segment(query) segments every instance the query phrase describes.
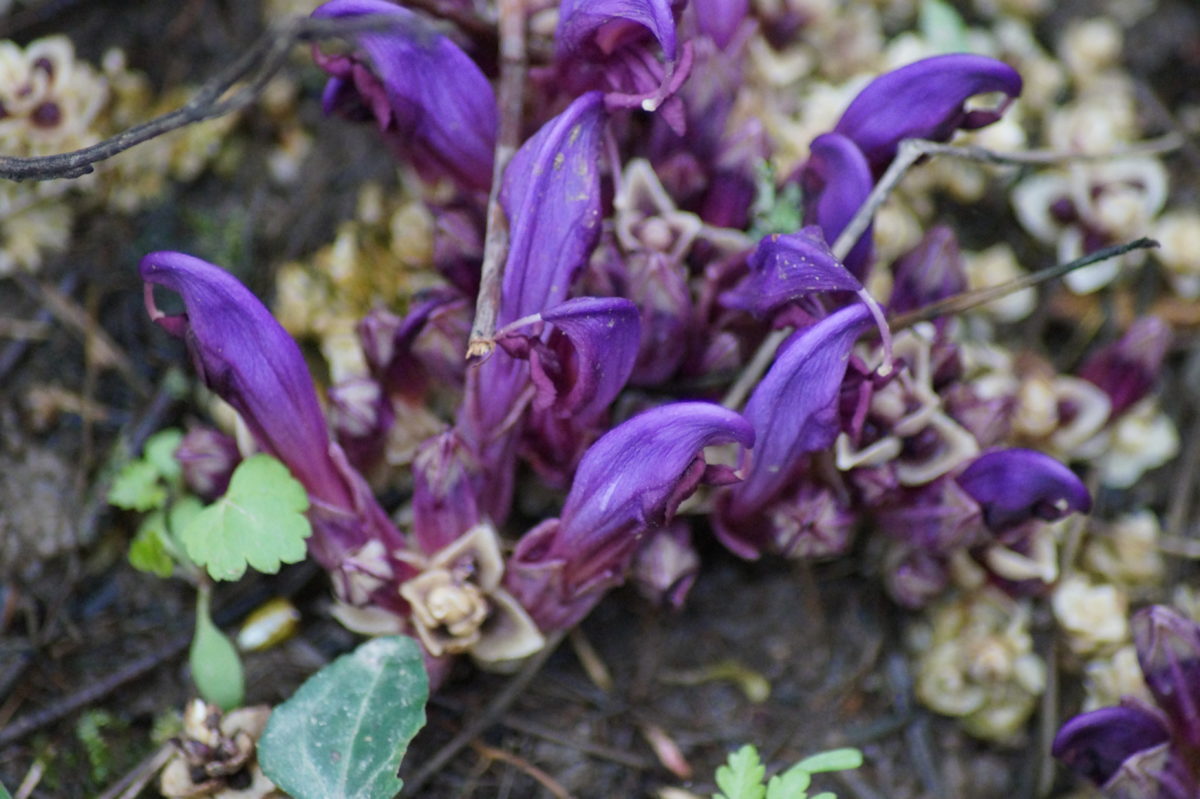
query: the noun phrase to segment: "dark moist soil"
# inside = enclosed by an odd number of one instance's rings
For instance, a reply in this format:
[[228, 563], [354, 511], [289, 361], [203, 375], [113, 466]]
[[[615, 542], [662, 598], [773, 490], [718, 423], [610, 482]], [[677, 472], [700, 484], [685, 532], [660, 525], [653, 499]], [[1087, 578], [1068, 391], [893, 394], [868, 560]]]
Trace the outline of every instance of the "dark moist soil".
[[[6, 318], [33, 319], [44, 309], [37, 285], [57, 287], [119, 344], [135, 366], [136, 379], [87, 365], [87, 336], [50, 319], [44, 340], [0, 343], [0, 782], [14, 790], [34, 767], [46, 770], [32, 797], [96, 797], [156, 748], [150, 733], [156, 719], [183, 706], [191, 691], [183, 657], [191, 627], [192, 593], [179, 581], [159, 580], [132, 570], [124, 559], [134, 519], [106, 510], [104, 463], [116, 447], [137, 447], [152, 431], [187, 420], [192, 411], [169, 390], [168, 368], [186, 364], [181, 349], [147, 323], [134, 266], [141, 254], [156, 248], [230, 252], [229, 266], [260, 292], [270, 292], [272, 264], [313, 251], [331, 239], [336, 223], [351, 214], [360, 182], [393, 173], [372, 133], [321, 119], [309, 91], [300, 111], [317, 138], [300, 186], [284, 192], [262, 180], [271, 131], [251, 110], [235, 133], [244, 151], [237, 174], [170, 188], [165, 197], [132, 218], [101, 214], [80, 220], [70, 252], [52, 259], [36, 279], [0, 281], [0, 308]], [[661, 786], [684, 785], [701, 796], [712, 793], [712, 772], [732, 748], [755, 741], [772, 770], [829, 746], [859, 745], [870, 764], [857, 773], [821, 784], [845, 797], [1034, 797], [1047, 746], [1036, 730], [1016, 749], [987, 748], [915, 705], [900, 633], [904, 615], [881, 595], [877, 581], [855, 572], [857, 558], [825, 566], [739, 563], [709, 545], [703, 574], [681, 615], [653, 609], [630, 589], [615, 592], [564, 642], [514, 703], [418, 793], [428, 797], [533, 797], [565, 792], [580, 799], [653, 796]], [[93, 62], [116, 45], [160, 87], [198, 81], [214, 73], [260, 32], [259, 3], [205, 0], [116, 2], [48, 0], [0, 23], [20, 44], [49, 33], [70, 33], [82, 57]], [[285, 645], [247, 657], [248, 702], [278, 702], [323, 663], [354, 646], [356, 639], [328, 618], [328, 587], [318, 570], [301, 564], [273, 577], [251, 576], [218, 595], [217, 620], [232, 624], [271, 595], [290, 595], [305, 614], [299, 634]], [[1159, 119], [1200, 93], [1200, 9], [1185, 0], [1163, 1], [1157, 14], [1126, 33], [1129, 64], [1146, 86], [1145, 113]], [[413, 743], [402, 774], [415, 773], [513, 678], [477, 672], [464, 663], [428, 706], [429, 724]], [[32, 388], [54, 386], [98, 404], [102, 414], [89, 421], [31, 403]], [[1186, 435], [1190, 412], [1179, 356], [1166, 380], [1166, 401]], [[109, 713], [102, 750], [90, 757], [75, 730], [82, 713]], [[1067, 17], [1102, 12], [1102, 2], [1064, 2], [1045, 25], [1058, 30]], [[590, 645], [612, 682], [605, 688], [589, 675], [578, 652]], [[1138, 490], [1161, 511], [1173, 486], [1152, 482]], [[1197, 181], [1175, 173], [1176, 200], [1196, 202]], [[1049, 619], [1036, 619], [1039, 653], [1052, 652]], [[767, 701], [751, 701], [742, 682], [769, 682]], [[663, 739], [686, 755], [672, 760]]]

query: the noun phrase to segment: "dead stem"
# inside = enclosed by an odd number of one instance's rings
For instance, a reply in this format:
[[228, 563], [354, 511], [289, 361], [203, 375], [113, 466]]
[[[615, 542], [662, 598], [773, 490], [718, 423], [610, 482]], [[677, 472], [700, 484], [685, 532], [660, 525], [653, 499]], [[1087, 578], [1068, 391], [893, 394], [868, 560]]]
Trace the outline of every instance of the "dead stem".
[[501, 761], [515, 767], [535, 780], [557, 799], [573, 799], [572, 795], [559, 783], [543, 770], [517, 755], [495, 747], [489, 746], [479, 741], [473, 741], [470, 746], [482, 757], [489, 761]]
[[500, 122], [486, 216], [487, 222], [480, 285], [466, 356], [470, 360], [479, 360], [489, 355], [495, 347], [493, 337], [501, 295], [504, 264], [508, 255], [509, 237], [508, 221], [500, 202], [500, 193], [504, 171], [518, 145], [523, 111], [524, 84], [527, 66], [525, 45], [526, 19], [525, 0], [499, 0], [500, 76], [498, 96]]
[[500, 720], [507, 710], [521, 695], [538, 673], [564, 637], [562, 632], [549, 636], [543, 649], [532, 656], [502, 690], [498, 693], [481, 713], [472, 719], [447, 743], [432, 756], [424, 764], [414, 775], [407, 779], [399, 796], [404, 797], [414, 796], [460, 752], [474, 741], [489, 727]]

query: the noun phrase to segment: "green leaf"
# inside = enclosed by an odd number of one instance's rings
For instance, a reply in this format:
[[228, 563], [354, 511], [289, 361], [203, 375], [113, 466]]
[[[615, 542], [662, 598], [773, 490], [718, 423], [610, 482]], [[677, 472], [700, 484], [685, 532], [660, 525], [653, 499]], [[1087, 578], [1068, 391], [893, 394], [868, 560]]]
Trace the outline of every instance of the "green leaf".
[[108, 500], [110, 504], [126, 510], [147, 511], [162, 507], [167, 498], [166, 487], [161, 483], [159, 472], [154, 465], [144, 460], [136, 460], [128, 463], [121, 468], [108, 492]]
[[244, 680], [241, 662], [234, 645], [212, 622], [209, 612], [209, 591], [203, 587], [198, 594], [195, 632], [190, 651], [189, 658], [193, 679], [200, 695], [207, 701], [227, 710], [241, 706], [244, 696]]
[[158, 432], [147, 440], [143, 450], [143, 460], [151, 464], [163, 478], [169, 482], [173, 482], [181, 476], [181, 467], [174, 454], [183, 437], [182, 431], [174, 428], [169, 428]]
[[853, 748], [840, 748], [816, 754], [802, 760], [793, 767], [813, 773], [850, 770], [860, 768], [863, 764], [863, 756], [860, 750]]
[[747, 744], [729, 756], [727, 764], [718, 768], [715, 776], [718, 788], [723, 792], [713, 799], [764, 799], [765, 790], [762, 784], [765, 774], [765, 767], [761, 764], [758, 752], [753, 745]]
[[428, 681], [419, 645], [411, 638], [399, 636], [373, 639], [318, 671], [298, 689], [291, 699], [275, 708], [258, 746], [259, 762], [264, 772], [276, 785], [297, 799], [325, 799], [332, 796], [353, 799], [383, 799], [393, 797], [404, 784], [395, 776], [410, 740], [425, 723], [424, 707], [428, 697]]
[[0, 784], [0, 799], [12, 799], [11, 795], [4, 786], [3, 784]]
[[151, 573], [163, 578], [168, 578], [173, 574], [175, 565], [168, 543], [169, 535], [167, 531], [165, 515], [161, 510], [157, 510], [146, 517], [140, 524], [137, 532], [130, 545], [129, 556], [130, 564], [138, 570]]
[[248, 565], [261, 572], [275, 574], [283, 563], [303, 561], [306, 553], [305, 540], [311, 533], [311, 526], [303, 514], [310, 504], [303, 486], [291, 476], [286, 467], [273, 457], [261, 453], [242, 462], [233, 473], [229, 488], [224, 496], [190, 520], [179, 535], [189, 557], [205, 568], [214, 580], [234, 580], [240, 578]]
[[797, 767], [793, 767], [784, 773], [773, 776], [768, 783], [766, 791], [766, 799], [805, 799], [807, 791], [811, 783], [811, 775], [806, 771]]

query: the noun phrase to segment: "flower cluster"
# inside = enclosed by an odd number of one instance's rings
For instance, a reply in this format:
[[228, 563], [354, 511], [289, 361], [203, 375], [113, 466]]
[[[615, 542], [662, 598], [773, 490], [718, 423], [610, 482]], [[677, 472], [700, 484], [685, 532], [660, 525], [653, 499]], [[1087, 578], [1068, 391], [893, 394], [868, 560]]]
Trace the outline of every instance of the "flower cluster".
[[[282, 278], [281, 317], [293, 332], [319, 340], [332, 368], [324, 412], [296, 342], [254, 296], [220, 268], [183, 253], [153, 252], [140, 263], [151, 317], [185, 342], [204, 382], [236, 410], [256, 446], [285, 462], [311, 496], [311, 555], [332, 574], [339, 620], [364, 633], [409, 632], [422, 642], [436, 681], [455, 654], [498, 665], [527, 656], [587, 614], [605, 592], [632, 575], [644, 593], [670, 606], [682, 604], [700, 566], [692, 536], [712, 533], [738, 557], [830, 558], [862, 551], [900, 605], [938, 608], [922, 691], [930, 703], [950, 701], [940, 686], [957, 685], [955, 712], [989, 737], [1006, 737], [1020, 727], [1042, 688], [1044, 664], [1031, 652], [1025, 597], [1044, 595], [1058, 580], [1059, 521], [1092, 505], [1088, 489], [1067, 463], [1120, 451], [1126, 421], [1143, 415], [1170, 339], [1167, 325], [1150, 318], [1091, 355], [1076, 376], [1061, 375], [1036, 356], [1004, 350], [958, 319], [941, 318], [892, 331], [887, 320], [963, 292], [975, 278], [951, 227], [929, 225], [898, 250], [880, 225], [847, 242], [843, 234], [907, 137], [947, 141], [959, 131], [998, 126], [1025, 84], [1014, 67], [982, 54], [934, 54], [884, 73], [833, 104], [803, 141], [772, 141], [738, 96], [738, 80], [789, 26], [788, 15], [725, 0], [566, 0], [555, 10], [554, 45], [531, 70], [520, 127], [527, 132], [493, 192], [507, 235], [490, 357], [469, 365], [463, 360], [479, 287], [488, 198], [503, 113], [479, 54], [422, 15], [379, 0], [331, 0], [314, 13], [331, 19], [380, 14], [395, 22], [314, 57], [327, 76], [325, 111], [372, 125], [409, 173], [401, 201], [365, 192], [359, 224], [348, 223], [317, 260], [328, 272], [289, 267]], [[228, 442], [199, 432], [183, 454], [210, 494], [232, 462]], [[803, 198], [803, 208], [764, 207], [761, 165], [792, 147], [800, 155], [770, 196]], [[158, 310], [155, 285], [179, 293], [185, 311], [172, 317]], [[1117, 456], [1102, 479], [1122, 485], [1131, 459]], [[404, 498], [386, 511], [373, 488]]]

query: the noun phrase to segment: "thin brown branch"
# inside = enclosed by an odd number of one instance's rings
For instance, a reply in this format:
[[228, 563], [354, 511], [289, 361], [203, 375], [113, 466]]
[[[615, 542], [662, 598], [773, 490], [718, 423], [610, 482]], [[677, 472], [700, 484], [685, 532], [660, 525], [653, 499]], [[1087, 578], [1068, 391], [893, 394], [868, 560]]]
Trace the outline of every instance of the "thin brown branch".
[[549, 636], [544, 648], [523, 664], [520, 671], [488, 705], [484, 711], [466, 723], [462, 730], [457, 734], [424, 764], [415, 774], [406, 780], [400, 796], [415, 796], [455, 756], [474, 741], [491, 725], [500, 721], [508, 709], [522, 694], [564, 637], [561, 632]]
[[479, 741], [474, 741], [470, 745], [479, 755], [489, 761], [501, 761], [519, 769], [543, 786], [556, 799], [573, 799], [572, 795], [557, 781], [550, 776], [547, 772], [515, 754], [498, 748], [489, 746]]
[[365, 15], [335, 19], [295, 18], [264, 34], [228, 66], [207, 82], [181, 107], [134, 126], [94, 145], [66, 153], [28, 158], [0, 156], [0, 178], [17, 181], [74, 178], [93, 172], [95, 165], [146, 141], [191, 124], [219, 117], [250, 105], [274, 75], [283, 67], [294, 45], [299, 43], [345, 36], [366, 31], [385, 29], [395, 24], [395, 18], [389, 15]]
[[504, 170], [518, 147], [523, 110], [524, 86], [527, 67], [525, 40], [527, 21], [525, 0], [499, 0], [500, 51], [500, 80], [498, 96], [500, 123], [495, 153], [492, 184], [487, 204], [487, 223], [480, 286], [466, 354], [469, 360], [481, 359], [490, 354], [496, 345], [493, 339], [500, 300], [504, 265], [509, 251], [509, 233], [508, 222], [499, 198]]

